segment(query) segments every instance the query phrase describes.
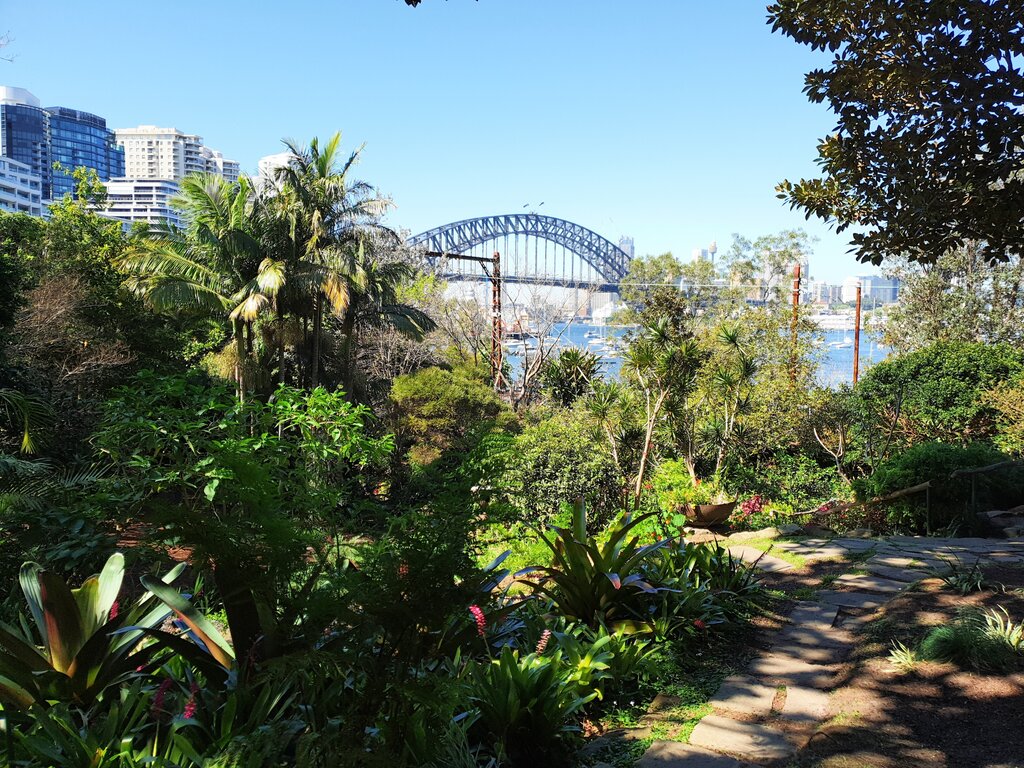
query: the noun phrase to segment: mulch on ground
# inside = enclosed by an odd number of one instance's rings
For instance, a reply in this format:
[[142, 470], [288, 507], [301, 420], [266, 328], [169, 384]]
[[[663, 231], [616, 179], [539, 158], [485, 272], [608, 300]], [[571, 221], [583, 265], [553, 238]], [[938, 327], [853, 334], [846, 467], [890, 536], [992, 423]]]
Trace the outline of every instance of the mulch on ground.
[[1003, 586], [963, 597], [932, 578], [889, 602], [865, 628], [845, 685], [832, 694], [830, 716], [796, 758], [779, 765], [795, 768], [1024, 768], [1024, 666], [1011, 674], [980, 674], [962, 670], [951, 664], [921, 662], [909, 671], [900, 671], [888, 659], [893, 640], [916, 646], [929, 629], [949, 622], [963, 607], [1004, 607], [1016, 622], [1024, 618], [1024, 570], [1013, 568], [986, 569], [987, 580]]

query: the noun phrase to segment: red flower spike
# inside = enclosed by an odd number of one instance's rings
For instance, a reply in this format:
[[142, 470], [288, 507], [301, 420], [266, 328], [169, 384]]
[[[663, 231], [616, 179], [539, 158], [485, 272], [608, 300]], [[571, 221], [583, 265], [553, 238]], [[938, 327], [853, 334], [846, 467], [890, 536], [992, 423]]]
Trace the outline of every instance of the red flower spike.
[[486, 626], [486, 621], [484, 613], [480, 607], [476, 605], [470, 605], [469, 610], [473, 616], [477, 627], [477, 633], [481, 638], [485, 636]]

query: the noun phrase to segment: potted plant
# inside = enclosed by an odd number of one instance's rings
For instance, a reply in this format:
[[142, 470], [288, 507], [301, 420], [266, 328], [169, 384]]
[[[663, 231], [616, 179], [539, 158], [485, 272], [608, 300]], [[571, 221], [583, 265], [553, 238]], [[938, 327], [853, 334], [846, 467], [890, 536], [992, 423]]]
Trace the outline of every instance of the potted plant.
[[730, 516], [736, 505], [736, 501], [727, 495], [716, 477], [704, 479], [692, 478], [683, 461], [679, 460], [672, 460], [661, 463], [653, 479], [653, 485], [657, 494], [659, 506], [666, 511], [684, 514], [692, 525], [703, 527], [724, 523]]

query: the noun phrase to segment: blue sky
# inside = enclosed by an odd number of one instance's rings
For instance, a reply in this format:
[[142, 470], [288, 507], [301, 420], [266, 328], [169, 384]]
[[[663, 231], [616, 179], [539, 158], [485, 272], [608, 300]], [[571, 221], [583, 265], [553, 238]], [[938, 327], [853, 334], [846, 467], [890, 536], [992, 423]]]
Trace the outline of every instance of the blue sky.
[[427, 0], [415, 9], [398, 0], [147, 2], [56, 0], [43, 4], [18, 0], [0, 0], [0, 31], [9, 30], [13, 63], [0, 62], [0, 83], [28, 88], [44, 103], [95, 111], [113, 128], [155, 123], [202, 135], [207, 143], [253, 171], [259, 156], [279, 151], [281, 136], [304, 141], [342, 129], [346, 148], [366, 144], [358, 174], [395, 200], [390, 224], [415, 232], [461, 218], [518, 211], [545, 202], [541, 212], [572, 220], [615, 240], [625, 233], [634, 237], [638, 254], [671, 251], [688, 260], [692, 249], [716, 240], [724, 250], [735, 231], [750, 237], [800, 226], [819, 238], [811, 264], [813, 276], [838, 281], [845, 275], [870, 271], [848, 254], [847, 239], [787, 208], [774, 195], [778, 180], [815, 174], [815, 142], [833, 127], [826, 108], [805, 101], [802, 75], [823, 60], [767, 27], [763, 0]]

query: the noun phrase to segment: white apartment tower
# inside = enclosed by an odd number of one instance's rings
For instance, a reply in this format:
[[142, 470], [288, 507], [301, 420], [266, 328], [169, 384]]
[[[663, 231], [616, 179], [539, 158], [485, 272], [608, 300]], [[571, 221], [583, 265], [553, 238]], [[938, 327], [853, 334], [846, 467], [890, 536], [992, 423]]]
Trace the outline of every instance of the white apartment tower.
[[148, 125], [142, 125], [137, 128], [115, 129], [116, 143], [125, 149], [125, 178], [136, 179], [158, 179], [179, 182], [190, 173], [211, 173], [219, 175], [232, 182], [237, 181], [240, 170], [239, 163], [224, 158], [222, 154], [203, 145], [202, 137], [184, 133], [174, 128], [164, 128]]
[[30, 166], [7, 157], [0, 156], [0, 211], [15, 213], [23, 213], [34, 216], [43, 216], [41, 196], [41, 177], [33, 172]]

